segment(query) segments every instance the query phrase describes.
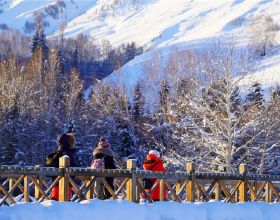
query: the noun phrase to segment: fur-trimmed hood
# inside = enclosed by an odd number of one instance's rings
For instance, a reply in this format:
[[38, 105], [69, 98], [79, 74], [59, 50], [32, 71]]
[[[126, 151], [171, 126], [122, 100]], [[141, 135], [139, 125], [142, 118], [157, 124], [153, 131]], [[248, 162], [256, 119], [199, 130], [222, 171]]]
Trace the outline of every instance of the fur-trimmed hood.
[[111, 148], [110, 147], [106, 147], [100, 148], [101, 147], [96, 147], [93, 152], [93, 156], [96, 157], [97, 154], [104, 154], [105, 156], [109, 156], [113, 157], [113, 152]]

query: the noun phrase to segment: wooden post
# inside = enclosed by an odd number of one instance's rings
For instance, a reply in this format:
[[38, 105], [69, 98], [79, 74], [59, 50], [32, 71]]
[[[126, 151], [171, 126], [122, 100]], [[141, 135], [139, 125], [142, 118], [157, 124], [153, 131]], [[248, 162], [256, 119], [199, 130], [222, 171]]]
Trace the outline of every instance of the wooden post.
[[67, 177], [70, 175], [65, 172], [66, 167], [67, 169], [70, 165], [70, 160], [68, 156], [66, 155], [64, 156], [59, 158], [59, 168], [62, 168], [64, 172], [64, 174], [60, 180], [59, 181], [59, 201], [69, 201], [69, 178]]
[[30, 201], [29, 192], [29, 180], [28, 176], [25, 176], [24, 179], [24, 200], [25, 202], [29, 202]]
[[220, 180], [216, 180], [215, 187], [215, 200], [220, 201], [221, 199], [221, 187]]
[[194, 202], [195, 198], [195, 168], [194, 163], [187, 163], [186, 166], [186, 170], [191, 173], [191, 180], [189, 180], [186, 186], [186, 201]]
[[269, 181], [266, 181], [265, 188], [265, 202], [271, 203], [272, 199], [272, 196], [271, 189]]
[[165, 183], [164, 185], [164, 179], [160, 179], [160, 200], [161, 202], [165, 200], [164, 195], [164, 187]]
[[131, 170], [132, 176], [131, 174], [131, 178], [127, 181], [126, 188], [126, 199], [132, 202], [136, 202], [136, 179], [135, 175], [136, 165], [136, 160], [130, 159], [127, 162], [127, 169]]
[[247, 166], [244, 164], [240, 164], [239, 169], [239, 173], [243, 175], [243, 177], [241, 181], [242, 181], [239, 187], [239, 201], [242, 202], [246, 202], [247, 200], [248, 183], [247, 177], [246, 173], [247, 175]]

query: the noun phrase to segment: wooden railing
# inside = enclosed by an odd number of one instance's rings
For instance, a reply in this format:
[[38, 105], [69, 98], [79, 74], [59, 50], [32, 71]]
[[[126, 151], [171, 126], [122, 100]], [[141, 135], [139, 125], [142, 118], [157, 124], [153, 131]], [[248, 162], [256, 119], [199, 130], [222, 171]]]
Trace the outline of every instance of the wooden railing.
[[[122, 198], [134, 202], [139, 202], [142, 193], [148, 202], [154, 202], [149, 195], [159, 184], [160, 192], [160, 201], [166, 200], [179, 202], [186, 201], [190, 202], [216, 200], [228, 202], [262, 201], [269, 202], [279, 202], [280, 182], [280, 176], [262, 175], [253, 175], [247, 173], [246, 165], [240, 164], [240, 174], [216, 173], [205, 173], [195, 172], [195, 168], [193, 163], [186, 164], [186, 172], [153, 172], [136, 169], [136, 160], [128, 160], [127, 165], [127, 169], [105, 170], [97, 170], [89, 168], [79, 168], [69, 167], [69, 158], [66, 156], [60, 158], [60, 168], [34, 167], [0, 166], [0, 205], [8, 205], [23, 201], [29, 202], [34, 201], [41, 202], [50, 199], [51, 191], [55, 185], [59, 185], [59, 201], [70, 201], [77, 202], [98, 197], [98, 191], [101, 186], [107, 189], [110, 193], [112, 199]], [[156, 178], [157, 180], [151, 189], [149, 193], [144, 190], [142, 178]], [[112, 188], [105, 180], [106, 177], [114, 177], [114, 187]], [[72, 186], [73, 194], [69, 199], [68, 188]], [[168, 193], [168, 197], [164, 199], [164, 188]]]

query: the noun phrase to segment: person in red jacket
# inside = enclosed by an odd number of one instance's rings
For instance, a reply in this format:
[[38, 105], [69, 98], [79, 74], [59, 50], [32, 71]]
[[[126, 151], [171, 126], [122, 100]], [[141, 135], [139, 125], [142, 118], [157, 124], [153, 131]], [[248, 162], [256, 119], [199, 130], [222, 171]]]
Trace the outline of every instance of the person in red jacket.
[[[160, 158], [160, 153], [156, 150], [150, 150], [148, 155], [147, 155], [143, 165], [143, 169], [146, 170], [162, 172], [166, 172], [166, 169], [164, 168], [162, 160]], [[160, 199], [160, 187], [158, 184], [152, 192], [151, 191], [150, 198], [154, 201], [159, 201]], [[149, 179], [145, 178], [144, 181], [144, 186], [145, 190], [149, 193], [152, 187], [157, 180], [158, 179]], [[165, 186], [164, 188], [164, 199], [168, 198], [167, 197], [167, 192]], [[142, 194], [142, 197], [145, 198], [145, 196], [146, 195]]]

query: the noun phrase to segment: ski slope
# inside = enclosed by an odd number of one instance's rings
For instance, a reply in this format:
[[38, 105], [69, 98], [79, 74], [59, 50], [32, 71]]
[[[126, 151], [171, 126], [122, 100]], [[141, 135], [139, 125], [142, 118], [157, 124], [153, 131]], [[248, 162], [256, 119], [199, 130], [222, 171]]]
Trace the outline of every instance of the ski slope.
[[16, 204], [10, 207], [0, 207], [0, 220], [51, 220], [76, 220], [87, 219], [110, 220], [145, 220], [149, 219], [156, 220], [275, 220], [279, 219], [280, 203], [270, 204], [260, 202], [246, 203], [239, 203], [235, 204], [219, 202], [195, 203], [157, 202], [153, 204], [137, 204], [122, 200], [108, 200], [104, 201], [96, 200], [90, 200], [79, 203], [69, 202], [60, 203], [53, 201], [46, 201], [42, 203], [26, 203]]

